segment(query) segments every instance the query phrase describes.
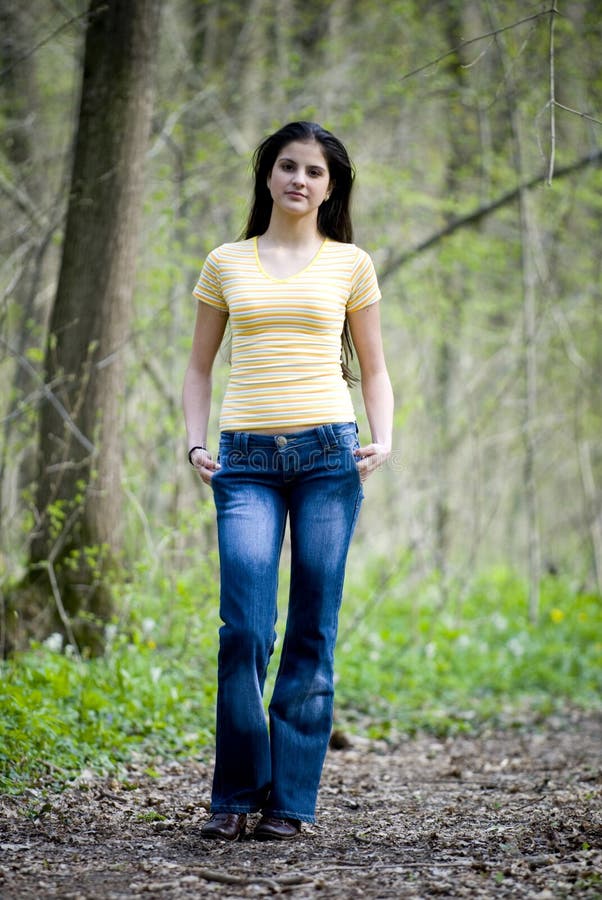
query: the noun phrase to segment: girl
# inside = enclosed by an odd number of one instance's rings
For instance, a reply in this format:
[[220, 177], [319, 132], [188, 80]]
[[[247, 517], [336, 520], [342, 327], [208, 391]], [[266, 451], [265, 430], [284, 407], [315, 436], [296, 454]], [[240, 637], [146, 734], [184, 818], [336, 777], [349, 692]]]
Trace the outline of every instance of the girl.
[[[349, 206], [354, 172], [345, 148], [336, 137], [313, 122], [293, 122], [263, 140], [254, 155], [255, 192], [243, 240], [218, 247], [207, 258], [194, 291], [198, 304], [192, 351], [182, 391], [190, 460], [203, 482], [212, 487], [217, 513], [221, 590], [215, 766], [210, 817], [201, 830], [204, 837], [234, 840], [244, 835], [248, 813], [263, 812], [253, 834], [260, 839], [290, 839], [299, 834], [302, 822], [314, 822], [317, 792], [331, 728], [333, 708], [333, 658], [347, 553], [363, 495], [362, 482], [387, 459], [391, 449], [393, 394], [383, 355], [379, 319], [379, 289], [370, 256], [353, 244]], [[288, 612], [280, 663], [266, 723], [262, 698], [268, 663], [274, 647], [278, 567], [287, 518], [291, 544], [291, 576]], [[211, 371], [228, 319], [231, 327], [232, 349], [230, 378], [221, 411], [219, 456], [215, 461], [206, 444], [211, 395]], [[372, 442], [360, 447], [349, 389], [352, 346], [359, 360], [362, 391]]]

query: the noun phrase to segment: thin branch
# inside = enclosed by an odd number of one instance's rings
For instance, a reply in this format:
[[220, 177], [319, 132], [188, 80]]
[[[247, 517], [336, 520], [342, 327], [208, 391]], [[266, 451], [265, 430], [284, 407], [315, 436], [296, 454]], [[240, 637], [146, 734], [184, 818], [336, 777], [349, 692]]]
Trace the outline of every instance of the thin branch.
[[473, 68], [489, 51], [490, 47], [493, 42], [489, 42], [491, 43], [479, 53], [472, 62], [463, 64], [461, 65], [461, 69], [466, 70]]
[[556, 143], [556, 134], [555, 111], [556, 107], [555, 94], [555, 56], [554, 35], [556, 16], [558, 12], [557, 7], [557, 0], [553, 0], [553, 4], [550, 14], [550, 49], [549, 53], [550, 59], [550, 156], [547, 183], [551, 187], [554, 170]]
[[246, 157], [249, 152], [249, 146], [247, 141], [226, 108], [224, 108], [217, 97], [213, 94], [209, 94], [208, 98], [208, 104], [212, 111], [213, 117], [234, 150], [239, 156]]
[[29, 196], [25, 191], [9, 181], [1, 171], [0, 173], [0, 190], [10, 199], [14, 202], [16, 206], [22, 210], [34, 224], [41, 228], [46, 228], [48, 225], [48, 221], [39, 211]]
[[17, 287], [27, 270], [28, 256], [35, 247], [37, 242], [31, 238], [19, 244], [15, 250], [7, 259], [5, 263], [0, 270], [0, 278], [2, 277], [4, 269], [14, 269], [13, 276], [2, 290], [0, 298], [0, 306], [3, 306], [10, 297]]
[[562, 104], [555, 100], [554, 105], [558, 108], [571, 113], [594, 123], [598, 125], [602, 125], [602, 120], [597, 119], [590, 115], [579, 111]]
[[169, 384], [162, 378], [162, 374], [152, 358], [148, 356], [143, 358], [141, 364], [143, 369], [148, 375], [155, 388], [170, 410], [174, 411], [177, 404], [173, 391], [170, 391]]
[[60, 534], [50, 551], [47, 559], [40, 563], [40, 568], [45, 569], [48, 575], [57, 611], [62, 622], [68, 639], [78, 659], [81, 660], [81, 653], [74, 634], [69, 617], [62, 600], [54, 565], [65, 545], [69, 535], [81, 514], [81, 508], [79, 504], [71, 513], [66, 521]]
[[503, 26], [462, 42], [458, 45], [442, 54], [437, 58], [426, 63], [407, 73], [401, 77], [400, 81], [404, 81], [424, 71], [437, 65], [444, 60], [457, 53], [464, 48], [487, 38], [493, 37], [506, 31], [511, 30], [527, 22], [529, 22], [550, 14], [552, 10], [548, 9], [541, 12], [533, 14], [517, 21], [509, 25]]
[[81, 661], [81, 654], [65, 608], [62, 599], [59, 588], [53, 563], [48, 561], [45, 567], [47, 570], [57, 610], [62, 622], [70, 644], [71, 644], [78, 659]]
[[108, 6], [102, 6], [92, 13], [87, 9], [82, 13], [71, 18], [60, 25], [26, 52], [13, 61], [0, 72], [0, 80], [20, 63], [33, 56], [36, 52], [49, 43], [71, 25], [86, 19], [90, 20], [94, 16], [101, 15], [107, 11]]
[[26, 357], [19, 353], [11, 347], [5, 339], [0, 336], [0, 342], [17, 361], [40, 386], [41, 393], [51, 404], [56, 410], [64, 421], [68, 429], [87, 451], [94, 456], [97, 452], [95, 447], [81, 431], [73, 420], [68, 412], [52, 391], [39, 375]]
[[[475, 224], [518, 198], [521, 191], [528, 190], [541, 183], [545, 177], [540, 174], [506, 192], [496, 199], [486, 204], [482, 204], [470, 212], [451, 220], [445, 227], [434, 233], [409, 250], [399, 255], [379, 270], [379, 278], [381, 282], [392, 275], [396, 270], [415, 256], [425, 251], [463, 227]], [[602, 148], [594, 153], [580, 159], [557, 170], [555, 174], [556, 179], [573, 173], [592, 164], [599, 163], [602, 159]]]
[[[67, 4], [62, 1], [64, 0], [52, 0], [52, 5], [67, 19], [72, 20], [71, 17], [72, 11], [68, 8]], [[86, 22], [82, 19], [84, 18], [83, 14], [78, 17], [82, 20], [80, 23], [80, 31], [84, 32], [86, 27]]]
[[559, 306], [552, 310], [552, 316], [558, 327], [567, 357], [572, 364], [584, 379], [590, 378], [594, 377], [591, 371], [591, 368], [579, 350], [574, 340], [566, 314], [563, 309]]
[[195, 107], [202, 101], [212, 92], [213, 88], [209, 87], [206, 87], [196, 92], [194, 96], [180, 105], [177, 109], [171, 112], [159, 129], [155, 140], [149, 148], [147, 152], [147, 158], [153, 158], [160, 150], [162, 144], [167, 142], [176, 126], [183, 115], [190, 109]]

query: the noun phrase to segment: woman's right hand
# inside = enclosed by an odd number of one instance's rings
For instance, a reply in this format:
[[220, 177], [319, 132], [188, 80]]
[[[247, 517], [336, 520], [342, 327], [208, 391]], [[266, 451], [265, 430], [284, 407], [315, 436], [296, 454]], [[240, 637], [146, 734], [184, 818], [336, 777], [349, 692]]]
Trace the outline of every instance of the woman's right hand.
[[214, 473], [221, 467], [219, 463], [213, 459], [211, 455], [208, 451], [201, 448], [196, 448], [191, 454], [190, 460], [194, 468], [197, 472], [201, 479], [205, 484], [210, 485]]

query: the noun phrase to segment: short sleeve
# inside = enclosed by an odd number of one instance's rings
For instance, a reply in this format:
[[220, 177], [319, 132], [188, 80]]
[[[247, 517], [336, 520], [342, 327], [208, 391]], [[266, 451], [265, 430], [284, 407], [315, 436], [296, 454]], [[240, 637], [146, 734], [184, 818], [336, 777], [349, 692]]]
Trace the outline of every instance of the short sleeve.
[[228, 305], [223, 295], [221, 283], [221, 276], [216, 251], [212, 251], [207, 257], [204, 264], [192, 295], [198, 300], [204, 302], [221, 311], [227, 313], [228, 311]]
[[364, 251], [357, 247], [357, 257], [354, 263], [351, 279], [351, 291], [346, 306], [346, 312], [353, 312], [364, 308], [381, 299], [381, 295], [374, 266], [371, 257]]

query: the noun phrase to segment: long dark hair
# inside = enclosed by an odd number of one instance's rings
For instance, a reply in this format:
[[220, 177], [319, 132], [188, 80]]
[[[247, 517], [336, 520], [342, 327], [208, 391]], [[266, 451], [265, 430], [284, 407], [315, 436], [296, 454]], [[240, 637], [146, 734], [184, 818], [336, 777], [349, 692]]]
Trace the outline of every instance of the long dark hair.
[[[268, 228], [271, 216], [273, 203], [267, 182], [280, 151], [293, 141], [316, 142], [320, 145], [328, 166], [331, 190], [329, 198], [319, 206], [317, 224], [319, 232], [326, 237], [339, 242], [351, 243], [353, 239], [350, 205], [351, 192], [355, 176], [355, 171], [346, 149], [339, 139], [316, 123], [303, 121], [289, 123], [264, 139], [256, 149], [253, 157], [254, 191], [251, 209], [242, 236], [245, 240], [263, 234]], [[358, 381], [351, 371], [350, 364], [353, 358], [353, 350], [348, 322], [346, 317], [342, 334], [342, 354], [341, 365], [344, 379], [351, 385]]]

